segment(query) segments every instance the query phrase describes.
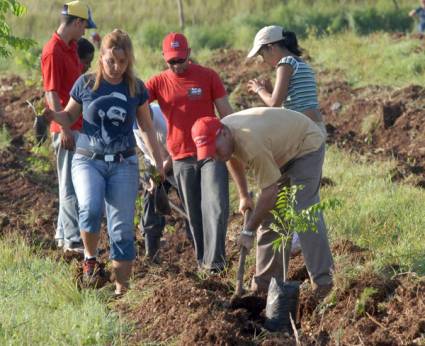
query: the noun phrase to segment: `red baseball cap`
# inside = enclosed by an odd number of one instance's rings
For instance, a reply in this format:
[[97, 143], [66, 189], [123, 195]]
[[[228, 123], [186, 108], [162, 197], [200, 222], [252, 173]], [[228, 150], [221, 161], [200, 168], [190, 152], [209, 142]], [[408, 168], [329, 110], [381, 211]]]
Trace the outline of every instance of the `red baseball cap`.
[[189, 51], [188, 43], [186, 38], [183, 34], [179, 33], [172, 32], [167, 35], [164, 39], [162, 45], [163, 55], [166, 61], [168, 61], [176, 58], [179, 59], [183, 59], [187, 58]]
[[201, 160], [205, 159], [209, 157], [214, 157], [216, 152], [216, 137], [223, 125], [217, 117], [208, 116], [197, 119], [191, 129], [192, 138], [195, 143], [197, 150], [197, 159]]

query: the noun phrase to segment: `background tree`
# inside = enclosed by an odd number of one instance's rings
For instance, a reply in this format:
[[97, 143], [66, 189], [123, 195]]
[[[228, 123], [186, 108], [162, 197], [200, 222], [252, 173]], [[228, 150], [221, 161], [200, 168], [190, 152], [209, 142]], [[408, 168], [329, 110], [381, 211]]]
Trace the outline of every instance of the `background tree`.
[[11, 49], [19, 49], [24, 50], [29, 48], [35, 44], [34, 40], [18, 37], [13, 35], [12, 32], [11, 27], [7, 24], [6, 20], [10, 15], [19, 16], [17, 17], [23, 16], [26, 12], [26, 7], [19, 2], [15, 0], [0, 0], [0, 57], [6, 57], [11, 55]]

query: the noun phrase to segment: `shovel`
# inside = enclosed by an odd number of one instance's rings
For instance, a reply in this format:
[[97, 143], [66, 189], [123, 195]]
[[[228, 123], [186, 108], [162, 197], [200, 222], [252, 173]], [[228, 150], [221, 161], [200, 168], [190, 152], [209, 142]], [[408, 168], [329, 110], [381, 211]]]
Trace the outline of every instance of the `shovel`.
[[[243, 246], [241, 246], [238, 269], [237, 274], [236, 286], [234, 295], [232, 297], [232, 301], [235, 301], [235, 299], [242, 295], [243, 291], [243, 284], [245, 265], [245, 261], [248, 250]], [[244, 228], [251, 215], [251, 210], [249, 209], [248, 208], [245, 212], [244, 217]]]

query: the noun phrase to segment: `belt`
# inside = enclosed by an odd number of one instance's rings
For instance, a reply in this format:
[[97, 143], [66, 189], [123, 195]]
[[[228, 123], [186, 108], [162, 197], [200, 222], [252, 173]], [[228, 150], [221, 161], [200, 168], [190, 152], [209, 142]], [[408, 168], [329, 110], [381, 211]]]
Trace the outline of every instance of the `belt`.
[[92, 159], [101, 160], [107, 162], [119, 162], [123, 160], [125, 158], [135, 155], [136, 153], [134, 148], [129, 149], [125, 151], [114, 153], [116, 154], [99, 154], [83, 148], [76, 148], [76, 153], [83, 155]]
[[283, 174], [287, 172], [292, 165], [296, 160], [297, 159], [292, 159], [290, 160], [285, 164], [281, 167], [280, 168], [280, 172]]

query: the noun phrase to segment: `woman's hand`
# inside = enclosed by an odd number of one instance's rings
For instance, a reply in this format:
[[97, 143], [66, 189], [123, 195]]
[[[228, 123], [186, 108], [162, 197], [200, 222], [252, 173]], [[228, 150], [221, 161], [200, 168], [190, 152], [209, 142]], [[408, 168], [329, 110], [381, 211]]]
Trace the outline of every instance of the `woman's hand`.
[[60, 136], [61, 146], [65, 149], [71, 151], [75, 150], [75, 142], [73, 134], [71, 129], [63, 127], [62, 127], [60, 132]]
[[264, 83], [265, 82], [257, 79], [253, 79], [248, 81], [248, 91], [254, 93], [258, 93], [259, 90], [261, 90], [261, 88], [265, 88]]

